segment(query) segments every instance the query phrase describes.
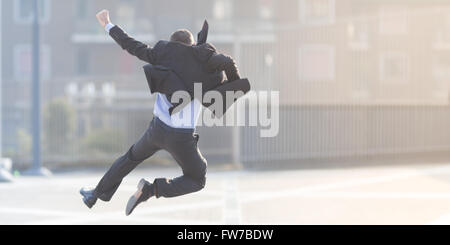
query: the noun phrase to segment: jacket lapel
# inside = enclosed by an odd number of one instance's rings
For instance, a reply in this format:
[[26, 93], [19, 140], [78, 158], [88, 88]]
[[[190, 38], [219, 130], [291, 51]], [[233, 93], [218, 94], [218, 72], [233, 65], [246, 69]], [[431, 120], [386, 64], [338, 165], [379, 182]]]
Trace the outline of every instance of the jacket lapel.
[[205, 20], [201, 31], [198, 34], [197, 46], [203, 44], [207, 42], [208, 33], [209, 29], [209, 25], [207, 21], [208, 20]]

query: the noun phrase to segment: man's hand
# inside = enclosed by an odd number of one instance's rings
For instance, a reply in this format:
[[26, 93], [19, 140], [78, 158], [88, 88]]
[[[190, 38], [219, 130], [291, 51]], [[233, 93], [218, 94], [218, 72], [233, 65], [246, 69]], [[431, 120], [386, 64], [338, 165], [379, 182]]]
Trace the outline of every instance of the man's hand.
[[104, 27], [109, 23], [111, 22], [110, 19], [109, 15], [109, 11], [107, 10], [104, 10], [100, 11], [100, 12], [96, 14], [96, 16], [100, 24]]

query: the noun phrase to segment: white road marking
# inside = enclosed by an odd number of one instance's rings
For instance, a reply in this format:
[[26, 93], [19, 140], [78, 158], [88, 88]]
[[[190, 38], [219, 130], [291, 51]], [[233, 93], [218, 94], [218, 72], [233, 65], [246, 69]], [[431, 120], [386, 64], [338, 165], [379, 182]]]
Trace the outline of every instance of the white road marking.
[[99, 215], [93, 214], [76, 217], [67, 218], [51, 219], [36, 221], [25, 223], [25, 225], [60, 225], [62, 224], [67, 225], [90, 224], [88, 223], [97, 224], [106, 224], [110, 223], [112, 224], [118, 221], [131, 224], [135, 223], [152, 224], [166, 224], [183, 225], [187, 224], [200, 225], [212, 225], [217, 223], [206, 221], [199, 220], [179, 219], [170, 218], [154, 217], [137, 217], [127, 216], [123, 213], [112, 212], [110, 213], [106, 213]]
[[446, 215], [441, 216], [438, 218], [426, 224], [429, 225], [450, 225], [450, 214], [446, 214]]
[[[192, 209], [196, 209], [209, 208], [213, 207], [222, 206], [223, 202], [219, 200], [217, 201], [204, 201], [186, 204], [167, 205], [165, 206], [159, 207], [161, 206], [149, 207], [143, 208], [138, 211], [141, 214], [147, 215], [148, 214], [158, 214], [170, 212], [174, 212]], [[151, 202], [151, 199], [148, 201]]]
[[[134, 216], [125, 216], [124, 211], [118, 211], [99, 213], [67, 213], [68, 215], [64, 212], [53, 212], [53, 215], [61, 217], [55, 217], [55, 218], [37, 221], [33, 221], [25, 224], [35, 225], [48, 224], [69, 224], [100, 223], [109, 220], [118, 220], [126, 222], [130, 222], [134, 221], [139, 222], [170, 224], [215, 224], [214, 222], [198, 220], [179, 219], [155, 217], [141, 218], [136, 216], [143, 215], [171, 213], [178, 211], [213, 207], [222, 205], [222, 201], [207, 201], [209, 202], [204, 202], [189, 204], [170, 205], [161, 207], [152, 207], [137, 209], [133, 214]], [[46, 210], [31, 210], [24, 208], [26, 209], [16, 209], [16, 214], [23, 214], [30, 213], [38, 215], [41, 214], [46, 214]]]
[[242, 218], [240, 206], [240, 202], [238, 198], [238, 194], [237, 179], [233, 178], [222, 182], [223, 196], [224, 194], [223, 200], [224, 204], [223, 205], [223, 224], [230, 225], [238, 225], [242, 223]]
[[297, 195], [297, 197], [320, 198], [337, 198], [342, 199], [340, 198], [363, 199], [450, 199], [450, 191], [445, 193], [431, 193], [409, 192], [314, 192], [308, 192], [302, 193]]
[[[225, 223], [238, 224], [242, 222], [240, 203], [244, 203], [282, 198], [302, 197], [315, 198], [351, 198], [410, 199], [450, 199], [450, 192], [366, 192], [339, 191], [339, 189], [406, 179], [419, 176], [446, 174], [450, 174], [450, 166], [425, 168], [413, 170], [406, 170], [399, 173], [379, 176], [344, 180], [333, 183], [313, 185], [276, 191], [265, 191], [261, 192], [243, 191], [238, 192], [237, 179], [241, 177], [245, 178], [245, 174], [233, 174], [221, 176], [216, 176], [224, 179], [223, 191], [209, 191], [196, 194], [215, 198], [213, 200], [203, 201], [197, 201], [192, 203], [178, 202], [170, 205], [158, 206], [144, 205], [131, 216], [125, 216], [124, 211], [102, 212], [78, 212], [33, 208], [22, 208], [0, 207], [0, 213], [28, 216], [32, 215], [41, 216], [51, 216], [47, 219], [27, 222], [25, 224], [58, 224], [115, 223], [119, 222], [128, 223], [182, 224], [216, 224], [216, 221], [180, 218], [160, 217], [142, 217], [153, 214], [168, 214], [179, 211], [200, 210], [206, 208], [222, 208], [223, 220], [217, 220], [217, 223]], [[49, 179], [39, 179], [40, 185], [65, 186], [73, 187], [75, 183], [80, 183], [85, 180], [94, 178], [80, 178], [75, 180], [56, 178]], [[37, 179], [22, 178], [23, 182], [17, 182], [11, 185], [0, 185], [0, 190], [9, 190], [32, 185], [36, 183]], [[440, 217], [428, 224], [450, 224], [450, 213]], [[123, 185], [119, 191], [135, 191], [135, 185]], [[260, 173], [250, 173], [251, 178], [265, 176]], [[295, 173], [286, 177], [296, 177]], [[217, 198], [220, 194], [223, 199]], [[280, 177], [278, 173], [273, 174]]]
[[450, 166], [446, 166], [444, 167], [439, 167], [425, 170], [425, 169], [418, 171], [412, 171], [389, 175], [363, 178], [354, 180], [340, 181], [335, 183], [327, 184], [323, 184], [308, 186], [286, 190], [275, 191], [269, 192], [260, 192], [259, 194], [253, 195], [250, 194], [243, 197], [241, 201], [246, 203], [249, 202], [261, 201], [279, 198], [296, 196], [314, 192], [327, 191], [337, 189], [352, 187], [370, 184], [380, 183], [411, 178], [428, 174], [441, 174], [450, 172]]
[[0, 207], [0, 213], [17, 214], [35, 215], [40, 216], [61, 216], [78, 217], [79, 215], [83, 215], [83, 213], [72, 212], [62, 211], [58, 211], [42, 209], [24, 208], [16, 208], [4, 207]]

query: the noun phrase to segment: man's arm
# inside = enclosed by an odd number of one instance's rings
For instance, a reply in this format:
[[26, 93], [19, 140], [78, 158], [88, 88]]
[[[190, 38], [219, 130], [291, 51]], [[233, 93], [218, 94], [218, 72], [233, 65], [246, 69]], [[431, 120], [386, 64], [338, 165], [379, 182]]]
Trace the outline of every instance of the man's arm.
[[[207, 63], [208, 69], [212, 69], [218, 71], [225, 71], [228, 81], [221, 84], [214, 88], [213, 91], [219, 92], [222, 96], [223, 100], [223, 111], [212, 111], [216, 118], [221, 118], [234, 103], [228, 104], [228, 92], [234, 92], [232, 96], [233, 96], [234, 102], [241, 97], [250, 91], [251, 87], [248, 79], [241, 79], [239, 72], [234, 60], [229, 56], [221, 54], [214, 53], [210, 58]], [[202, 103], [208, 109], [213, 103]]]
[[153, 64], [156, 62], [156, 55], [154, 49], [143, 43], [138, 41], [131, 37], [118, 26], [111, 23], [109, 15], [109, 11], [105, 10], [101, 10], [96, 16], [99, 22], [116, 42], [124, 49], [128, 51], [127, 52], [143, 61]]
[[207, 64], [208, 69], [219, 71], [225, 71], [225, 73], [229, 82], [231, 82], [240, 79], [240, 75], [237, 67], [234, 60], [229, 56], [222, 54], [218, 54], [214, 53], [208, 61]]

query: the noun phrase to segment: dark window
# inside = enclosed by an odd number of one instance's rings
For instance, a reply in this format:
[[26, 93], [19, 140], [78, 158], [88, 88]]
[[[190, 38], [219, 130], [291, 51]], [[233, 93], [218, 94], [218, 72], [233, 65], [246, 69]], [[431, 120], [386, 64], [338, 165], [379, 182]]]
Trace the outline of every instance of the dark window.
[[88, 0], [78, 0], [77, 3], [76, 10], [77, 8], [77, 18], [80, 19], [86, 19], [88, 14]]
[[78, 51], [77, 58], [77, 73], [80, 75], [85, 75], [89, 73], [89, 52], [83, 49], [81, 49]]
[[[24, 21], [28, 22], [33, 20], [33, 6], [34, 8], [33, 0], [15, 0], [17, 1], [16, 10], [17, 19], [20, 21]], [[38, 7], [40, 15], [40, 20], [48, 20], [49, 18], [49, 0], [37, 0], [38, 2]]]

